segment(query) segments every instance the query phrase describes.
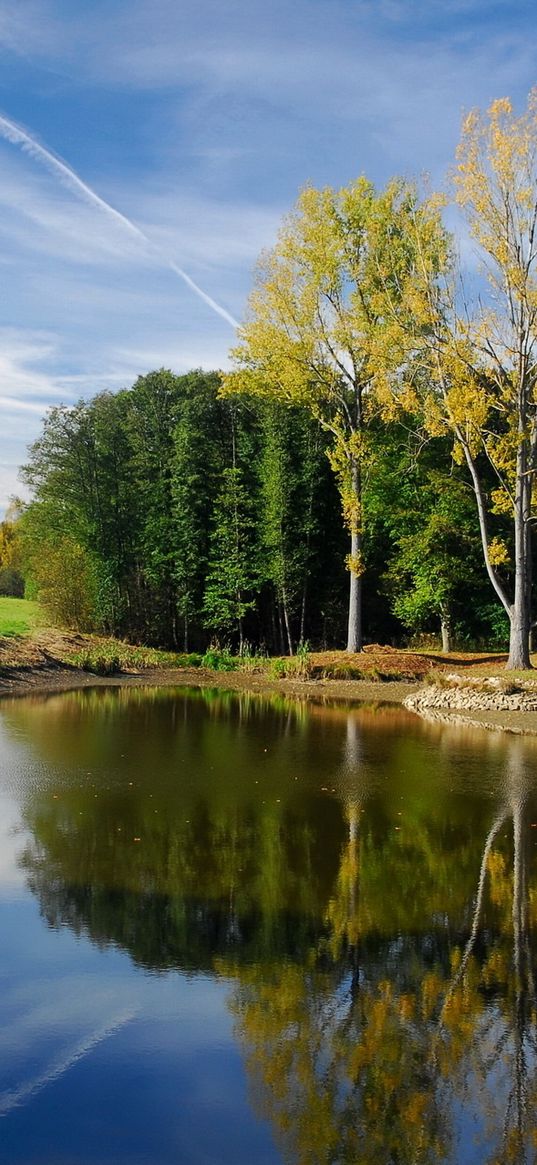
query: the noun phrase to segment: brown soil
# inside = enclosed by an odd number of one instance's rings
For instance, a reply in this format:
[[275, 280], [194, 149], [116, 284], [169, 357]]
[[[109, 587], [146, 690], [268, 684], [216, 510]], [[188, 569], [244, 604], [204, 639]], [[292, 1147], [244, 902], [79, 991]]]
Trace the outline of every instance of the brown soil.
[[412, 682], [423, 681], [432, 670], [453, 671], [463, 670], [478, 674], [483, 672], [497, 672], [503, 668], [507, 660], [507, 654], [453, 652], [446, 656], [438, 652], [413, 652], [375, 644], [366, 646], [363, 652], [358, 654], [348, 654], [342, 651], [311, 653], [308, 658], [308, 669], [314, 679], [326, 672], [331, 674], [357, 672], [363, 675], [370, 674], [374, 680], [384, 675], [392, 675]]
[[[496, 654], [456, 653], [446, 656], [435, 653], [416, 653], [375, 645], [354, 656], [341, 652], [311, 653], [308, 659], [309, 678], [273, 678], [265, 672], [216, 672], [206, 669], [157, 668], [103, 677], [79, 669], [65, 662], [65, 657], [81, 650], [89, 638], [81, 634], [40, 629], [29, 637], [0, 637], [0, 696], [59, 691], [77, 688], [104, 686], [143, 686], [210, 687], [235, 691], [280, 694], [316, 702], [366, 703], [400, 705], [432, 669], [478, 675], [502, 672], [507, 656]], [[483, 717], [483, 726], [537, 734], [537, 717], [523, 712]], [[355, 671], [361, 678], [344, 678]], [[383, 680], [383, 676], [400, 677]]]
[[[39, 630], [28, 637], [0, 637], [0, 695], [106, 685], [138, 685], [145, 684], [210, 686], [231, 690], [261, 692], [277, 692], [311, 698], [400, 703], [404, 698], [434, 665], [427, 657], [389, 650], [379, 653], [348, 655], [342, 652], [312, 653], [308, 660], [309, 677], [273, 678], [264, 671], [216, 672], [206, 669], [157, 668], [103, 677], [79, 669], [66, 662], [66, 657], [79, 651], [89, 642], [89, 636], [51, 629]], [[382, 683], [381, 672], [400, 674], [402, 678]], [[339, 678], [324, 678], [325, 671], [341, 674]], [[345, 678], [352, 671], [358, 672], [359, 679]]]

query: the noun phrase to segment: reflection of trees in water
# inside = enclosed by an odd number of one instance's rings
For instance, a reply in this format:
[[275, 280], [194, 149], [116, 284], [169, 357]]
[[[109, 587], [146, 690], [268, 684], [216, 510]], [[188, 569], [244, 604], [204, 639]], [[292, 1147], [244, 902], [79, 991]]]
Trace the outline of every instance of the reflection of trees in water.
[[272, 1122], [286, 1160], [302, 1165], [358, 1165], [362, 1162], [437, 1162], [447, 1151], [447, 1124], [436, 1099], [437, 1068], [428, 1058], [428, 1033], [437, 996], [434, 975], [424, 981], [421, 1001], [411, 989], [420, 962], [415, 943], [385, 935], [382, 914], [383, 900], [374, 877], [371, 883], [374, 901], [368, 900], [367, 867], [373, 841], [363, 829], [364, 812], [376, 780], [375, 766], [368, 759], [357, 719], [348, 717], [342, 762], [332, 779], [340, 797], [346, 821], [346, 835], [340, 852], [340, 865], [325, 912], [327, 931], [306, 956], [302, 967], [279, 963], [232, 968], [238, 982], [232, 1001], [237, 1033], [244, 1047], [256, 1108]]
[[[470, 933], [464, 947], [454, 950], [454, 972], [444, 994], [432, 1054], [445, 1076], [456, 1064], [461, 1094], [473, 1084], [481, 1089], [486, 1132], [498, 1142], [491, 1161], [522, 1163], [535, 1160], [535, 1118], [537, 1111], [537, 1060], [535, 974], [536, 952], [532, 950], [530, 930], [531, 914], [535, 915], [536, 886], [530, 887], [530, 779], [527, 749], [520, 740], [512, 740], [506, 751], [505, 787], [502, 803], [486, 838], [474, 902]], [[512, 830], [512, 867], [499, 843], [501, 831]], [[488, 882], [488, 919], [485, 889]]]
[[[213, 806], [199, 795], [181, 814], [167, 818], [164, 810], [154, 813], [155, 800], [137, 802], [136, 793], [112, 793], [98, 804], [78, 790], [64, 796], [60, 807], [38, 797], [26, 810], [25, 819], [34, 836], [20, 859], [49, 926], [68, 926], [101, 945], [111, 942], [125, 948], [139, 964], [156, 969], [171, 967], [209, 969], [215, 957], [236, 950], [243, 959], [263, 958], [270, 954], [300, 959], [304, 949], [317, 939], [323, 924], [318, 899], [323, 899], [317, 857], [335, 821], [304, 821], [291, 806], [282, 804]], [[334, 860], [328, 862], [329, 875], [334, 876]]]
[[[483, 1162], [522, 1165], [536, 1160], [537, 1045], [536, 1040], [535, 956], [530, 940], [530, 920], [537, 907], [537, 887], [531, 885], [529, 865], [530, 796], [527, 747], [517, 740], [506, 743], [505, 792], [484, 842], [477, 883], [467, 911], [466, 941], [461, 931], [450, 944], [450, 962], [428, 955], [426, 945], [395, 937], [374, 955], [362, 900], [367, 892], [367, 845], [358, 850], [362, 779], [357, 782], [356, 797], [349, 797], [348, 835], [328, 912], [332, 930], [328, 945], [332, 958], [327, 966], [325, 943], [310, 952], [307, 974], [288, 967], [239, 969], [233, 1006], [259, 1109], [274, 1122], [287, 1160], [305, 1165], [325, 1165], [329, 1162], [433, 1162], [448, 1158], [466, 1160], [464, 1144], [457, 1146], [454, 1114], [461, 1103], [477, 1111]], [[512, 824], [512, 871], [505, 841], [508, 825]]]
[[[520, 1163], [531, 1160], [531, 1119], [535, 1105], [535, 993], [530, 928], [537, 906], [537, 890], [530, 878], [528, 745], [514, 739], [494, 746], [505, 754], [505, 789], [492, 803], [492, 823], [483, 822], [481, 800], [455, 805], [446, 791], [427, 792], [430, 758], [415, 778], [421, 792], [402, 804], [379, 778], [373, 742], [358, 715], [347, 716], [342, 754], [325, 781], [338, 797], [283, 784], [266, 803], [237, 787], [231, 796], [220, 790], [212, 801], [202, 789], [170, 805], [167, 786], [162, 803], [140, 790], [111, 789], [102, 799], [89, 788], [65, 789], [57, 801], [48, 792], [31, 794], [24, 813], [34, 838], [23, 857], [29, 880], [51, 925], [65, 925], [101, 944], [116, 942], [146, 967], [214, 968], [236, 978], [233, 1007], [258, 1106], [272, 1121], [293, 1165], [430, 1162], [458, 1156], [453, 1114], [458, 1104], [477, 1107], [484, 1147], [481, 1160]], [[406, 749], [385, 733], [377, 750], [397, 775]], [[307, 724], [281, 718], [279, 740], [292, 738], [297, 723], [309, 759]], [[439, 736], [438, 764], [450, 775], [452, 734]], [[216, 746], [197, 720], [190, 728], [195, 748]], [[239, 719], [257, 718], [256, 704], [243, 703]]]

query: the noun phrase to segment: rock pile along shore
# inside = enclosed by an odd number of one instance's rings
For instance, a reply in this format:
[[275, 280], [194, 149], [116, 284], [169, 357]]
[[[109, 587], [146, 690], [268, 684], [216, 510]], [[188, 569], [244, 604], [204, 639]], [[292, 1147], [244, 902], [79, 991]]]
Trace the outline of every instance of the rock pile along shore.
[[447, 677], [447, 684], [431, 685], [407, 696], [403, 702], [407, 709], [416, 712], [438, 709], [461, 711], [537, 711], [537, 690], [533, 685], [529, 686], [519, 685], [513, 690], [500, 679], [457, 682], [455, 677]]

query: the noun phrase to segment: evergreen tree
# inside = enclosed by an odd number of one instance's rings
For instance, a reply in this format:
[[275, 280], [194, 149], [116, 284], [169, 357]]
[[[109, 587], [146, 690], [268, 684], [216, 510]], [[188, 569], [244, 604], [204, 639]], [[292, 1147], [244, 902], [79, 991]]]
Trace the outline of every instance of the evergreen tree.
[[223, 470], [221, 488], [215, 502], [213, 517], [213, 527], [204, 600], [205, 624], [218, 634], [236, 634], [238, 638], [238, 648], [241, 655], [244, 645], [244, 616], [256, 605], [256, 589], [258, 582], [255, 558], [255, 528], [250, 509], [248, 493], [245, 487], [241, 469], [236, 466]]

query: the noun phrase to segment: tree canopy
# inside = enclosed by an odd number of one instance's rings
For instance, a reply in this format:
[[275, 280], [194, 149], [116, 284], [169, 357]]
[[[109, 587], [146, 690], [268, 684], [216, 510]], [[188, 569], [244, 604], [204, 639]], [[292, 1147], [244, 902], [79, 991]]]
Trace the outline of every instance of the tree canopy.
[[[519, 118], [506, 98], [494, 102], [486, 113], [472, 112], [465, 121], [451, 187], [479, 256], [479, 270], [462, 269], [442, 220], [443, 199], [423, 194], [415, 184], [397, 177], [379, 190], [364, 176], [340, 189], [306, 187], [281, 227], [274, 248], [262, 254], [230, 371], [224, 375], [196, 371], [180, 377], [165, 368], [140, 376], [132, 388], [50, 410], [24, 472], [34, 498], [17, 525], [17, 557], [57, 619], [163, 645], [200, 646], [213, 636], [241, 649], [248, 643], [281, 653], [309, 640], [322, 648], [342, 643], [347, 585], [347, 651], [360, 650], [364, 639], [395, 638], [441, 626], [446, 649], [454, 634], [498, 644], [509, 622], [509, 667], [529, 667], [537, 455], [537, 241], [537, 90]], [[11, 568], [12, 527], [3, 527], [0, 563]], [[482, 588], [485, 577], [492, 585], [497, 611]], [[460, 603], [465, 587], [474, 602]]]
[[[249, 392], [274, 400], [305, 406], [331, 437], [327, 452], [337, 481], [345, 524], [351, 537], [347, 564], [350, 574], [347, 651], [357, 651], [362, 647], [362, 577], [364, 570], [363, 537], [364, 528], [363, 479], [370, 421], [380, 413], [393, 413], [393, 395], [405, 396], [404, 366], [408, 359], [406, 332], [398, 320], [412, 313], [411, 280], [416, 261], [414, 225], [419, 221], [421, 246], [428, 239], [428, 259], [433, 267], [442, 265], [446, 255], [444, 234], [435, 209], [419, 201], [415, 186], [396, 178], [381, 192], [364, 177], [340, 190], [306, 188], [300, 195], [294, 210], [283, 222], [276, 246], [260, 258], [246, 322], [239, 331], [240, 345], [232, 351], [237, 370], [224, 377], [224, 393]], [[387, 284], [390, 289], [390, 312], [381, 293]]]

